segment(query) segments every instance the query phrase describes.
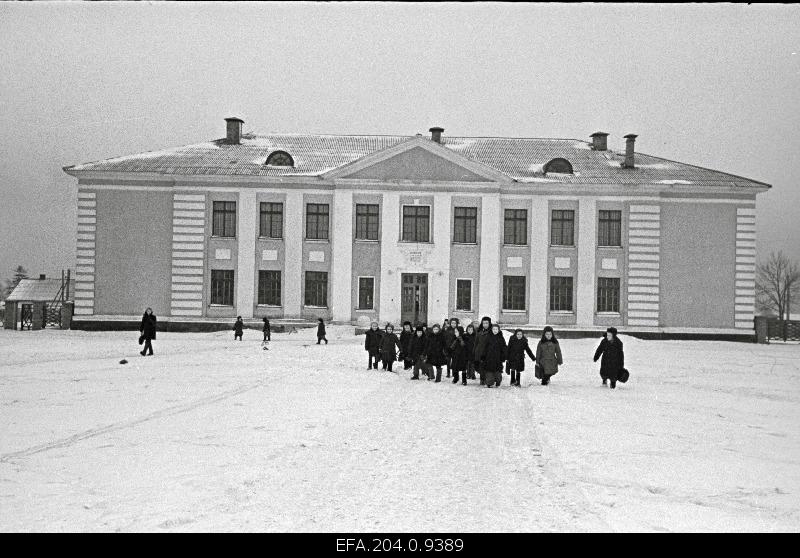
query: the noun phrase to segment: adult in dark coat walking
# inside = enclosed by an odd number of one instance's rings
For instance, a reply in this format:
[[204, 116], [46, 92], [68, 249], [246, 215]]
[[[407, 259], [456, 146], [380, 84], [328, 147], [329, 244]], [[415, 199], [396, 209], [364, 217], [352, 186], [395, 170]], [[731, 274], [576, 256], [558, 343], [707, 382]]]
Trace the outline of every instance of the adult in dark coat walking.
[[511, 376], [511, 385], [520, 387], [521, 377], [521, 373], [525, 368], [525, 353], [535, 362], [536, 359], [529, 346], [528, 340], [521, 329], [516, 329], [514, 335], [510, 339], [508, 343], [507, 354], [507, 364], [506, 362], [507, 371]]
[[432, 367], [426, 361], [427, 359], [426, 350], [428, 339], [421, 325], [415, 328], [414, 336], [409, 344], [408, 357], [413, 363], [413, 371], [412, 380], [419, 380], [419, 374], [421, 370], [425, 373], [429, 380], [433, 379]]
[[263, 341], [266, 342], [271, 340], [270, 322], [269, 321], [267, 317], [264, 317], [263, 320], [264, 323], [263, 328], [263, 337], [264, 335]]
[[392, 372], [392, 365], [397, 360], [396, 355], [396, 349], [400, 351], [401, 347], [400, 342], [393, 330], [393, 325], [387, 324], [381, 340], [380, 351], [380, 357], [383, 363], [382, 368], [384, 370]]
[[144, 349], [139, 353], [143, 356], [147, 355], [153, 355], [152, 340], [156, 340], [157, 319], [150, 307], [148, 307], [145, 311], [143, 315], [139, 330], [140, 332], [140, 338], [144, 343]]
[[368, 370], [373, 368], [377, 370], [380, 356], [380, 349], [382, 333], [378, 328], [378, 323], [373, 321], [371, 324], [370, 328], [365, 335], [365, 350], [368, 351]]
[[427, 363], [436, 368], [436, 377], [435, 382], [441, 382], [442, 368], [447, 362], [447, 355], [446, 351], [445, 338], [438, 323], [432, 326], [431, 334], [428, 337], [428, 341], [425, 349], [427, 356]]
[[400, 357], [403, 361], [404, 370], [409, 370], [413, 365], [413, 360], [410, 356], [410, 345], [415, 335], [409, 320], [403, 323], [403, 329], [400, 335]]
[[326, 345], [328, 344], [328, 340], [326, 338], [326, 330], [323, 318], [318, 318], [317, 337], [317, 344], [324, 340]]
[[498, 324], [493, 324], [491, 332], [486, 341], [483, 359], [484, 367], [485, 380], [487, 388], [495, 386], [500, 387], [502, 380], [503, 365], [507, 357], [507, 345]]
[[624, 367], [624, 356], [623, 343], [617, 336], [617, 330], [613, 327], [608, 327], [606, 335], [601, 341], [594, 355], [593, 361], [595, 362], [602, 357], [601, 362], [600, 375], [603, 381], [603, 386], [610, 380], [610, 388], [615, 389], [619, 374]]
[[475, 367], [478, 371], [480, 378], [480, 385], [485, 385], [485, 368], [483, 363], [485, 354], [486, 343], [491, 332], [492, 325], [491, 320], [488, 316], [484, 316], [475, 334], [474, 351], [474, 359]]
[[543, 331], [542, 337], [537, 345], [536, 358], [537, 365], [541, 366], [543, 371], [543, 376], [541, 380], [541, 385], [549, 385], [550, 377], [558, 372], [558, 366], [563, 364], [563, 360], [559, 344], [552, 327], [547, 325]]
[[235, 340], [238, 339], [242, 342], [243, 330], [243, 321], [241, 316], [238, 316], [233, 329], [235, 333]]
[[453, 339], [449, 346], [450, 356], [450, 365], [452, 369], [453, 377], [452, 383], [457, 383], [459, 380], [459, 375], [461, 375], [463, 385], [466, 385], [467, 375], [468, 350], [464, 336], [460, 327], [455, 327], [453, 330]]

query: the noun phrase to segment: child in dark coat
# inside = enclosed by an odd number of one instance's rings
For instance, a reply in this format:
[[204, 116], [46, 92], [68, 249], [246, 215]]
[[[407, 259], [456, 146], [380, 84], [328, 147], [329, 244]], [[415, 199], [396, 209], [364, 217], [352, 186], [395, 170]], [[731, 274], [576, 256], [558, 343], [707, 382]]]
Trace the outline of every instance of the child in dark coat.
[[507, 348], [505, 340], [498, 324], [492, 324], [491, 332], [487, 337], [483, 359], [484, 367], [485, 380], [487, 388], [495, 386], [500, 387], [502, 380], [502, 373], [503, 365], [507, 357]]
[[450, 364], [453, 374], [453, 378], [452, 383], [457, 383], [461, 374], [462, 385], [466, 385], [467, 375], [468, 351], [465, 338], [459, 326], [453, 329], [453, 339], [449, 346], [450, 352]]
[[392, 366], [396, 359], [396, 349], [400, 350], [401, 347], [400, 342], [397, 336], [393, 331], [393, 327], [391, 324], [387, 324], [383, 335], [381, 339], [380, 352], [380, 357], [383, 364], [382, 366], [383, 370], [392, 372]]
[[466, 379], [476, 379], [475, 372], [474, 353], [475, 331], [474, 326], [470, 323], [466, 328], [463, 338], [465, 346], [465, 351], [467, 360], [466, 377], [462, 378], [462, 384], [466, 385]]
[[436, 377], [435, 382], [441, 382], [442, 368], [447, 362], [445, 339], [438, 324], [434, 324], [426, 346], [427, 360], [428, 364], [436, 368]]
[[263, 341], [266, 342], [271, 340], [270, 323], [267, 317], [264, 317], [263, 320], [264, 323], [263, 328], [263, 337], [264, 335]]
[[328, 340], [326, 338], [326, 330], [323, 318], [318, 318], [317, 338], [318, 338], [317, 344], [324, 340], [326, 345], [328, 344]]
[[521, 377], [521, 373], [525, 368], [525, 353], [529, 356], [532, 361], [536, 360], [529, 346], [528, 340], [521, 329], [516, 329], [514, 336], [509, 339], [507, 350], [507, 371], [511, 376], [511, 385], [520, 387]]
[[426, 362], [427, 358], [425, 351], [428, 339], [422, 327], [418, 326], [412, 339], [409, 346], [408, 358], [414, 362], [412, 380], [419, 380], [419, 374], [422, 370], [430, 381], [433, 377], [432, 367]]
[[365, 350], [368, 351], [368, 370], [373, 368], [377, 370], [380, 356], [380, 349], [382, 333], [378, 328], [378, 323], [373, 321], [371, 324], [370, 328], [365, 335]]
[[559, 343], [551, 326], [546, 326], [543, 331], [542, 337], [537, 345], [536, 358], [537, 365], [541, 367], [542, 371], [541, 385], [548, 385], [550, 381], [550, 377], [554, 375], [558, 372], [558, 366], [563, 364], [563, 359]]
[[411, 326], [411, 322], [407, 321], [403, 325], [403, 329], [400, 335], [400, 357], [403, 361], [404, 370], [408, 370], [412, 368], [413, 365], [413, 361], [410, 356], [410, 346], [415, 334]]
[[623, 343], [617, 336], [617, 329], [610, 326], [607, 330], [606, 335], [601, 341], [595, 353], [593, 360], [595, 363], [602, 355], [600, 374], [604, 385], [610, 380], [610, 388], [615, 389], [619, 373], [624, 367], [624, 356]]
[[238, 338], [242, 342], [243, 328], [243, 321], [241, 316], [238, 316], [233, 329], [235, 333], [235, 340]]

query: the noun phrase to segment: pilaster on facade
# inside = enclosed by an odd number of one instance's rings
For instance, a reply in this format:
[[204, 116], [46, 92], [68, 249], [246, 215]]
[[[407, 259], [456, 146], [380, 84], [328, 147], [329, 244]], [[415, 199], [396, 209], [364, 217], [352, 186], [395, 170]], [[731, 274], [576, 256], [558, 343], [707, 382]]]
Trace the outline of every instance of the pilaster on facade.
[[631, 205], [629, 213], [627, 285], [628, 315], [627, 326], [659, 327], [660, 322], [660, 205]]
[[400, 194], [396, 192], [386, 192], [383, 196], [383, 201], [381, 215], [381, 261], [392, 262], [381, 266], [380, 288], [379, 292], [380, 300], [379, 306], [380, 310], [379, 321], [385, 323], [396, 319], [401, 313], [401, 301], [400, 297], [402, 276], [398, 271], [401, 264], [405, 259], [400, 249], [398, 241], [401, 229], [399, 213], [400, 203]]
[[255, 286], [256, 264], [255, 257], [257, 230], [258, 225], [257, 220], [257, 191], [250, 189], [242, 189], [239, 193], [239, 206], [241, 210], [237, 212], [237, 232], [238, 248], [237, 253], [238, 259], [236, 277], [237, 286], [236, 291], [236, 306], [238, 314], [246, 319], [253, 317], [255, 301]]
[[487, 316], [495, 317], [499, 315], [500, 303], [500, 247], [502, 243], [501, 229], [503, 223], [500, 194], [484, 194], [482, 205], [480, 267], [481, 278], [479, 286], [479, 304], [478, 313], [480, 317]]
[[548, 299], [547, 286], [548, 253], [549, 241], [549, 215], [547, 199], [542, 197], [533, 197], [531, 215], [530, 246], [531, 252], [530, 256], [529, 323], [540, 325], [545, 324], [547, 319], [547, 303]]
[[284, 268], [285, 272], [284, 305], [285, 317], [297, 318], [301, 316], [302, 304], [302, 267], [304, 220], [303, 195], [302, 191], [290, 190], [286, 195], [285, 216], [285, 257]]
[[737, 212], [735, 259], [735, 291], [734, 306], [735, 328], [752, 330], [755, 304], [756, 247], [756, 212], [755, 207], [738, 207]]
[[332, 220], [332, 278], [331, 287], [332, 295], [331, 299], [333, 320], [337, 322], [350, 323], [353, 305], [352, 276], [353, 238], [352, 228], [353, 218], [353, 190], [336, 190], [334, 197]]
[[578, 222], [577, 287], [577, 307], [576, 316], [578, 325], [591, 326], [594, 321], [595, 295], [595, 267], [597, 234], [595, 229], [597, 220], [597, 199], [592, 196], [579, 200]]
[[202, 194], [173, 193], [172, 249], [171, 296], [171, 317], [200, 317], [203, 313], [203, 290], [205, 257], [205, 232], [206, 196]]
[[76, 270], [74, 300], [74, 313], [77, 316], [94, 314], [96, 237], [96, 193], [78, 190], [78, 214], [76, 256]]

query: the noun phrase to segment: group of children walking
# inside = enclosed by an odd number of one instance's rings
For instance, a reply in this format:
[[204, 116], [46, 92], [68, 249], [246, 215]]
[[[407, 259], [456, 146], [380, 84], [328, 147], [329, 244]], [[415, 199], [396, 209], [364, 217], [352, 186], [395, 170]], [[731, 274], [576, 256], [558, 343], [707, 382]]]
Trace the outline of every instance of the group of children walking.
[[[422, 373], [428, 381], [441, 382], [443, 369], [452, 382], [467, 385], [468, 381], [477, 379], [488, 388], [499, 387], [502, 382], [504, 367], [512, 386], [520, 387], [526, 354], [535, 364], [535, 376], [544, 385], [548, 385], [552, 376], [556, 374], [563, 361], [560, 345], [552, 327], [545, 326], [534, 354], [522, 329], [517, 329], [507, 343], [498, 324], [493, 324], [489, 317], [485, 316], [476, 330], [472, 322], [462, 329], [458, 319], [445, 319], [442, 325], [436, 324], [429, 328], [425, 324], [413, 328], [410, 322], [406, 321], [399, 336], [395, 334], [393, 326], [389, 323], [382, 332], [375, 321], [365, 335], [365, 349], [368, 353], [368, 369], [378, 369], [378, 362], [382, 362], [383, 370], [391, 371], [395, 362], [402, 361], [404, 370], [412, 370], [411, 380], [419, 380]], [[622, 342], [617, 337], [617, 329], [609, 327], [595, 354], [595, 362], [602, 357], [601, 374], [604, 386], [609, 382], [613, 390], [624, 365]]]

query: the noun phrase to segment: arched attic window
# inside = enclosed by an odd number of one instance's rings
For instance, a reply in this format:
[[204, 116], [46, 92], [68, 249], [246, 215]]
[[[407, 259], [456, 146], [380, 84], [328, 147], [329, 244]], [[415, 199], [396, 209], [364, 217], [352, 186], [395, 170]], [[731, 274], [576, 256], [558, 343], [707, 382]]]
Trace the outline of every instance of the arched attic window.
[[271, 166], [283, 166], [292, 167], [294, 166], [294, 162], [291, 156], [287, 152], [283, 151], [273, 151], [268, 157], [265, 164]]
[[563, 158], [555, 158], [546, 163], [543, 168], [543, 172], [546, 173], [573, 174], [573, 168], [570, 162]]

